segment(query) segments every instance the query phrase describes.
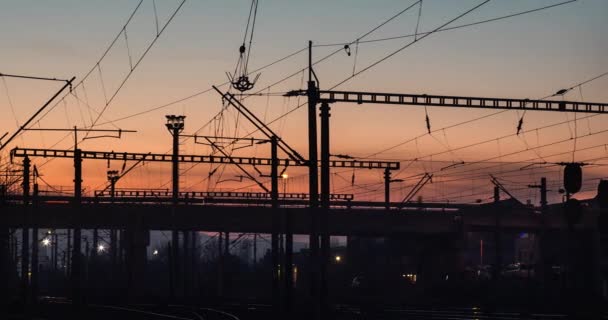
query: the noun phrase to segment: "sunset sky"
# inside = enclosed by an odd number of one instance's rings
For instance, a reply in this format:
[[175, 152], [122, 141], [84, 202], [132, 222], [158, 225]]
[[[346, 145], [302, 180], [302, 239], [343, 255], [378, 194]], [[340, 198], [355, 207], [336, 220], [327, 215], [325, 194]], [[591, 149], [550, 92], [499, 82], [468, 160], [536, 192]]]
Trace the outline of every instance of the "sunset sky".
[[[226, 82], [226, 72], [233, 72], [249, 14], [250, 1], [187, 0], [107, 107], [106, 99], [112, 96], [131, 69], [129, 61], [136, 62], [157, 34], [154, 3], [161, 29], [182, 0], [144, 0], [127, 26], [97, 68], [97, 62], [141, 1], [0, 0], [0, 73], [76, 79], [80, 86], [51, 105], [52, 110], [30, 127], [39, 128], [89, 127], [103, 110], [95, 128], [138, 130], [119, 139], [88, 139], [80, 143], [81, 150], [169, 153], [172, 139], [165, 127], [165, 114], [186, 114], [185, 134], [246, 136], [255, 128], [230, 107], [219, 115], [223, 103], [216, 92], [199, 93]], [[486, 202], [493, 192], [488, 174], [495, 174], [521, 201], [539, 202], [538, 191], [526, 186], [548, 177], [551, 202], [559, 201], [562, 167], [550, 163], [575, 160], [592, 164], [584, 168], [584, 190], [577, 197], [593, 197], [600, 178], [608, 178], [608, 115], [577, 114], [567, 113], [526, 112], [522, 134], [514, 136], [521, 113], [509, 111], [456, 126], [452, 125], [490, 115], [500, 110], [427, 108], [433, 132], [427, 135], [424, 106], [333, 104], [331, 112], [331, 153], [363, 158], [401, 161], [402, 170], [393, 175], [406, 181], [393, 184], [393, 201], [400, 201], [423, 172], [435, 173], [434, 181], [421, 191], [424, 201], [470, 202], [480, 199]], [[336, 88], [342, 90], [517, 98], [541, 98], [608, 72], [608, 2], [603, 0], [580, 0], [550, 9], [455, 30], [435, 33]], [[309, 39], [316, 45], [337, 44], [313, 47], [313, 59], [319, 59], [351, 42], [417, 1], [379, 0], [294, 1], [260, 0], [249, 66], [251, 71], [306, 47]], [[306, 86], [307, 55], [305, 50], [262, 71], [259, 81], [251, 92], [263, 95], [245, 98], [243, 103], [268, 123], [305, 102], [305, 98], [282, 98], [281, 93]], [[63, 84], [52, 82], [2, 78], [0, 86], [0, 135], [14, 132]], [[343, 49], [315, 67], [322, 89], [327, 89], [412, 41], [413, 37], [351, 45], [351, 57]], [[210, 165], [183, 164], [181, 182], [183, 191], [230, 190], [260, 191], [251, 181], [233, 182], [240, 173], [235, 167], [220, 168], [209, 178]], [[332, 171], [332, 192], [354, 193], [359, 200], [383, 200], [382, 171], [336, 169]], [[418, 32], [430, 31], [484, 1], [480, 0], [423, 0]], [[457, 26], [564, 2], [560, 0], [493, 0], [448, 26]], [[170, 163], [144, 163], [117, 184], [122, 188], [170, 188]], [[303, 155], [307, 156], [306, 108], [302, 107], [269, 125]], [[25, 132], [2, 151], [2, 165], [8, 161], [8, 151], [14, 147], [72, 149], [74, 137], [60, 133]], [[71, 159], [33, 159], [46, 183], [69, 192], [74, 177]], [[414, 34], [418, 19], [418, 5], [398, 17], [360, 41]], [[571, 90], [562, 99], [575, 101], [608, 102], [608, 75]], [[84, 185], [86, 194], [105, 186], [107, 162], [90, 160], [84, 162]], [[306, 170], [288, 167], [289, 178], [280, 186], [290, 193], [307, 191]], [[210, 148], [184, 137], [180, 152], [186, 154], [209, 154]], [[233, 155], [269, 157], [268, 145], [236, 150]], [[120, 170], [124, 163], [111, 162], [109, 168]], [[465, 165], [440, 169], [463, 160]], [[292, 74], [296, 75], [269, 88], [272, 84]], [[483, 141], [489, 142], [472, 147], [465, 147]], [[82, 83], [87, 71], [94, 70]]]

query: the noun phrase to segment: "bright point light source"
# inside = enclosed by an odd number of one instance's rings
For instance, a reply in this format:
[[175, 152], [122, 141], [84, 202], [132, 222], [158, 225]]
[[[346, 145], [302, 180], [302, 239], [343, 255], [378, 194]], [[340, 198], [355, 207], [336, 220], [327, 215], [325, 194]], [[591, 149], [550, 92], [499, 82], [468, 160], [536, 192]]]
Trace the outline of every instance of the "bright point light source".
[[101, 245], [98, 245], [97, 250], [99, 252], [104, 252], [105, 250], [105, 246], [103, 244], [99, 244]]
[[281, 173], [281, 178], [283, 179], [287, 179], [289, 177], [287, 173], [283, 173], [282, 175]]
[[48, 238], [44, 238], [42, 241], [43, 246], [49, 246], [50, 244], [50, 240]]
[[153, 251], [153, 255], [158, 255], [159, 253], [160, 252], [156, 249], [154, 250]]
[[335, 261], [338, 262], [342, 261], [341, 260], [341, 256], [340, 255], [336, 255], [335, 257]]

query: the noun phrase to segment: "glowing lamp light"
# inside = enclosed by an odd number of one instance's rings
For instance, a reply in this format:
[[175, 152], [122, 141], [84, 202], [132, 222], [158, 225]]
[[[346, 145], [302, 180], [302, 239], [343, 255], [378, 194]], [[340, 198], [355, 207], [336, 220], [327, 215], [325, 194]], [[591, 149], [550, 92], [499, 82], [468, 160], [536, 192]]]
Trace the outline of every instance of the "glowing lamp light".
[[340, 255], [336, 255], [335, 257], [335, 261], [338, 262], [340, 262], [342, 258], [341, 257]]
[[283, 179], [287, 179], [289, 177], [287, 173], [283, 173], [282, 175], [281, 173], [281, 178]]
[[49, 246], [50, 244], [50, 240], [48, 238], [44, 238], [42, 241], [43, 246]]
[[159, 252], [156, 248], [154, 251], [153, 249], [153, 255], [155, 255], [155, 256], [159, 254]]
[[99, 252], [104, 252], [105, 250], [105, 246], [103, 244], [99, 244], [101, 245], [98, 245], [97, 250]]

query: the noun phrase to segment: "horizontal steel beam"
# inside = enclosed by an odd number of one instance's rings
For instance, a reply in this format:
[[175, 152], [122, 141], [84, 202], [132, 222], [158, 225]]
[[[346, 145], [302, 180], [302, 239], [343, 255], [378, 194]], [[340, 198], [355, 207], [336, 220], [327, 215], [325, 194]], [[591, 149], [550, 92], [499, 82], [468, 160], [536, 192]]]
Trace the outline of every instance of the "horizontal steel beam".
[[[271, 199], [271, 194], [264, 192], [230, 192], [226, 191], [208, 192], [195, 191], [193, 192], [179, 192], [179, 198], [229, 198], [252, 199]], [[114, 193], [114, 197], [119, 198], [125, 197], [146, 198], [166, 197], [171, 199], [172, 195], [172, 192], [163, 190], [116, 190]], [[306, 193], [278, 193], [279, 199], [295, 199], [304, 200], [309, 199], [309, 195]], [[330, 200], [344, 200], [349, 201], [354, 199], [354, 194], [330, 194]], [[97, 197], [111, 197], [111, 192], [107, 190], [96, 190], [93, 194]]]
[[[318, 102], [346, 102], [362, 104], [367, 103], [430, 106], [475, 108], [517, 110], [544, 111], [592, 113], [608, 113], [608, 103], [579, 102], [567, 101], [543, 100], [496, 98], [452, 96], [417, 94], [381, 93], [371, 92], [337, 91], [320, 90], [318, 98]], [[287, 95], [291, 96], [296, 95], [306, 95], [305, 91], [300, 90], [289, 92]]]
[[[172, 155], [168, 154], [139, 153], [123, 152], [88, 151], [82, 149], [81, 154], [82, 159], [132, 161], [172, 162]], [[240, 165], [271, 166], [271, 158], [242, 157], [230, 156], [232, 157], [197, 155], [178, 155], [178, 162], [191, 163], [238, 164]], [[401, 167], [399, 162], [377, 161], [341, 160], [330, 160], [330, 167], [347, 168], [376, 169], [382, 169], [397, 170]], [[74, 158], [74, 150], [43, 149], [27, 148], [14, 148], [11, 152], [11, 157], [23, 157], [27, 156], [31, 157]], [[279, 166], [297, 166], [304, 167], [309, 165], [305, 162], [297, 161], [289, 159], [279, 159]]]
[[[265, 198], [253, 198], [249, 199], [245, 198], [181, 198], [177, 201], [181, 204], [189, 206], [210, 205], [241, 205], [245, 207], [268, 206], [272, 204], [272, 200]], [[108, 204], [112, 203], [116, 204], [127, 203], [139, 205], [147, 204], [166, 204], [169, 206], [173, 200], [171, 196], [150, 196], [142, 197], [140, 193], [140, 196], [127, 196], [111, 198], [109, 197], [82, 197], [82, 203], [89, 204]], [[405, 206], [399, 202], [391, 202], [388, 207], [405, 211], [411, 210], [422, 211], [430, 210], [439, 211], [449, 211], [480, 206], [475, 204], [441, 203], [408, 203]], [[330, 206], [343, 208], [345, 207], [355, 209], [359, 208], [364, 209], [385, 209], [387, 203], [374, 201], [359, 201], [338, 199], [330, 201]], [[73, 200], [73, 196], [52, 195], [41, 195], [36, 198], [37, 203], [71, 203]], [[286, 207], [295, 207], [308, 206], [309, 202], [305, 199], [297, 199], [279, 198], [280, 205]], [[23, 195], [10, 195], [3, 198], [4, 202], [19, 204], [23, 202]], [[394, 212], [398, 212], [398, 210], [390, 210]]]

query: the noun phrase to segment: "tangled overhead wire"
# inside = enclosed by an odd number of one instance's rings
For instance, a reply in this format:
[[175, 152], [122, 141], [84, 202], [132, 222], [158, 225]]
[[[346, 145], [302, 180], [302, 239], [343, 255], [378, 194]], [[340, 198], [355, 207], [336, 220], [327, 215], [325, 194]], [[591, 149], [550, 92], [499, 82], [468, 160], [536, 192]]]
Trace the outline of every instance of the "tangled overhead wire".
[[[227, 72], [227, 75], [233, 88], [239, 91], [244, 92], [252, 89], [260, 76], [259, 72], [252, 80], [249, 78], [248, 67], [248, 63], [251, 53], [252, 42], [257, 12], [258, 0], [252, 0], [250, 11], [242, 44], [239, 48], [239, 58], [235, 67], [235, 70], [233, 74]], [[247, 38], [249, 38], [248, 48], [246, 45]]]

